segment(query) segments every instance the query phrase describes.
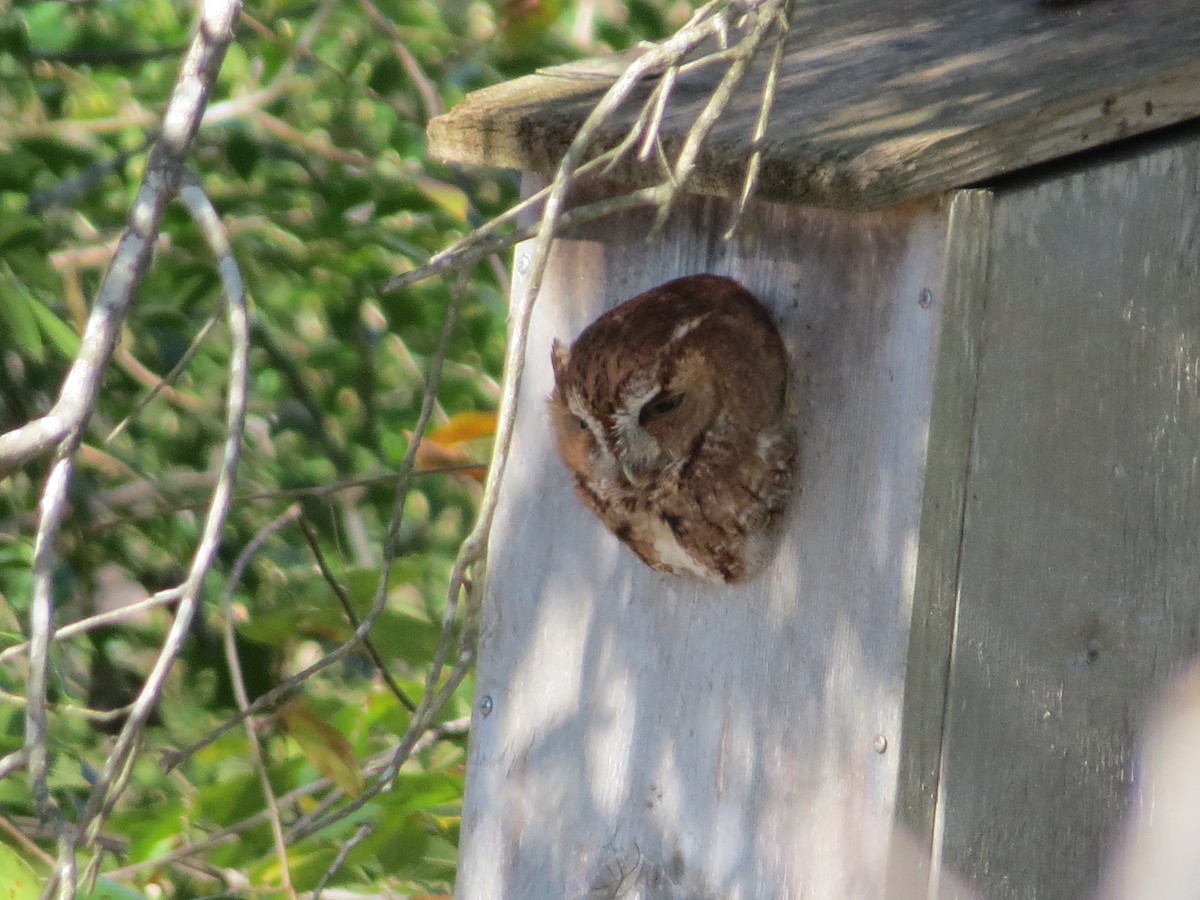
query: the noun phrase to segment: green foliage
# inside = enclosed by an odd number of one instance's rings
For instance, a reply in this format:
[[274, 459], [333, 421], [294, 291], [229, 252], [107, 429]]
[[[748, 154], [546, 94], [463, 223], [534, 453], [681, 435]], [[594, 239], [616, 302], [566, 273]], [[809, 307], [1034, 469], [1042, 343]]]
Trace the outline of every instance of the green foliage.
[[[664, 35], [688, 15], [686, 3], [535, 0], [381, 0], [371, 3], [248, 1], [189, 164], [222, 215], [253, 304], [252, 397], [236, 497], [217, 565], [204, 586], [202, 608], [153, 718], [129, 788], [103, 829], [110, 852], [92, 898], [212, 894], [227, 889], [212, 873], [236, 870], [251, 888], [277, 888], [283, 877], [246, 731], [231, 730], [166, 775], [155, 751], [203, 739], [234, 712], [234, 681], [221, 639], [227, 615], [232, 616], [241, 680], [252, 700], [348, 637], [354, 629], [296, 526], [266, 539], [225, 602], [235, 558], [268, 523], [297, 502], [358, 617], [365, 614], [377, 589], [379, 558], [394, 499], [392, 474], [408, 446], [449, 297], [446, 285], [432, 280], [384, 297], [380, 286], [506, 208], [517, 196], [512, 173], [458, 171], [425, 156], [424, 122], [475, 88], [546, 65]], [[54, 402], [133, 196], [192, 27], [195, 4], [183, 0], [41, 1], [0, 11], [0, 432], [45, 414]], [[83, 441], [53, 574], [60, 625], [179, 583], [196, 545], [224, 433], [229, 337], [213, 260], [185, 211], [173, 205]], [[347, 819], [288, 845], [286, 865], [296, 889], [312, 889], [362, 823], [370, 823], [329, 883], [365, 891], [446, 894], [452, 887], [465, 763], [465, 737], [455, 731], [412, 756], [392, 787]], [[366, 761], [388, 755], [412, 717], [362, 648], [315, 679], [260, 731], [265, 769], [286, 830], [333, 790], [324, 777], [354, 795]], [[173, 610], [159, 607], [57, 644], [51, 659], [51, 789], [63, 810], [77, 811], [105, 760], [121, 718], [89, 718], [84, 708], [112, 710], [131, 702], [161, 647]], [[407, 500], [387, 606], [370, 635], [382, 661], [408, 698], [419, 700], [438, 638], [450, 565], [475, 509], [480, 486], [468, 473], [419, 474]], [[506, 280], [496, 266], [481, 264], [471, 273], [469, 300], [452, 334], [439, 416], [494, 408], [505, 333]], [[27, 631], [35, 513], [48, 465], [41, 460], [0, 483], [0, 649], [19, 644]], [[0, 756], [21, 746], [26, 667], [19, 654], [0, 669]], [[45, 861], [0, 832], [0, 898], [31, 896], [27, 876]], [[20, 774], [0, 782], [0, 805], [14, 821], [33, 823], [29, 787]], [[182, 361], [213, 318], [217, 322], [177, 378], [142, 406], [148, 392]], [[469, 677], [439, 716], [445, 722], [469, 714]], [[226, 830], [235, 835], [176, 859], [172, 854]], [[54, 841], [30, 823], [28, 832], [52, 855]], [[487, 449], [472, 445], [463, 458], [483, 459]]]

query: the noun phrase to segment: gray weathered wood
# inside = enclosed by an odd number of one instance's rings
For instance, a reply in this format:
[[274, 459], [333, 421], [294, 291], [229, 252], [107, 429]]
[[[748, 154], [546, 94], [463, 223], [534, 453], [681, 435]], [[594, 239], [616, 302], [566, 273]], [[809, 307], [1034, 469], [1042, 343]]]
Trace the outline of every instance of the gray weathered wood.
[[[644, 243], [650, 215], [635, 212], [558, 243], [535, 315], [513, 455], [492, 537], [478, 668], [458, 883], [463, 899], [869, 897], [881, 894], [897, 795], [904, 679], [916, 570], [926, 448], [944, 297], [946, 208], [931, 203], [859, 215], [760, 205], [754, 211], [754, 240], [741, 244], [716, 240], [732, 209], [725, 201], [689, 197], [658, 241]], [[654, 573], [635, 559], [577, 501], [552, 446], [543, 405], [551, 386], [550, 339], [572, 337], [605, 308], [668, 278], [702, 270], [729, 274], [744, 281], [772, 307], [796, 364], [794, 410], [802, 430], [800, 489], [773, 567], [748, 586], [716, 588]], [[517, 273], [530, 249], [517, 249]]]
[[917, 538], [917, 564], [906, 673], [896, 818], [911, 839], [892, 853], [890, 883], [904, 887], [903, 896], [923, 896], [929, 874], [943, 731], [943, 720], [956, 601], [967, 468], [975, 411], [975, 382], [990, 236], [992, 192], [975, 190], [954, 193], [948, 221], [942, 319], [935, 373], [920, 527]]
[[[912, 0], [893, 4], [870, 0], [799, 2], [763, 152], [758, 197], [845, 208], [874, 208], [942, 192], [1200, 115], [1200, 5], [1193, 0], [1093, 0], [1068, 4], [1020, 0]], [[477, 92], [429, 126], [431, 152], [450, 160], [544, 172], [552, 170], [592, 106], [615, 77], [609, 64], [590, 63], [541, 73]], [[704, 193], [738, 197], [751, 147], [765, 63], [762, 59], [709, 137], [691, 188]], [[688, 128], [712, 93], [717, 72], [711, 67], [679, 80], [661, 135], [672, 158]], [[632, 183], [655, 183], [663, 177], [656, 159], [642, 165], [633, 160], [614, 169], [613, 176]], [[614, 146], [629, 132], [637, 104], [604, 127], [597, 146]]]
[[[1136, 731], [1151, 697], [1200, 650], [1200, 203], [1200, 145], [1193, 136], [1023, 185], [1011, 185], [996, 194], [977, 396], [937, 826], [942, 871], [958, 873], [981, 897], [1049, 899], [1087, 897], [1108, 860], [1110, 840], [1129, 801]], [[1172, 797], [1147, 798], [1167, 812]]]

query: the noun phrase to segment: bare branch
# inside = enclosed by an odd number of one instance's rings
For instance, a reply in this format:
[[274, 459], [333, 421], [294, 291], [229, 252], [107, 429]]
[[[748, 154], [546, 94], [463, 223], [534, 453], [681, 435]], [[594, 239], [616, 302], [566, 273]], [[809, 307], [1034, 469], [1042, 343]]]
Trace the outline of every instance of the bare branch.
[[783, 61], [785, 42], [790, 29], [793, 6], [792, 0], [786, 0], [778, 11], [777, 29], [774, 46], [763, 89], [751, 145], [753, 149], [747, 168], [736, 212], [724, 237], [728, 241], [739, 228], [755, 190], [762, 157], [762, 147], [776, 91], [779, 73]]
[[105, 439], [105, 443], [110, 443], [121, 434], [133, 419], [160, 393], [170, 388], [190, 362], [218, 321], [218, 317], [214, 314], [205, 324], [193, 339], [174, 367], [161, 379], [157, 379], [150, 389], [135, 404], [132, 410], [113, 428]]
[[659, 232], [673, 208], [676, 198], [688, 181], [694, 169], [703, 143], [725, 110], [754, 60], [771, 27], [777, 24], [782, 9], [790, 0], [763, 0], [746, 15], [754, 19], [748, 34], [739, 42], [733, 59], [709, 101], [689, 130], [675, 164], [671, 188], [660, 205], [656, 222], [651, 231], [652, 236]]
[[358, 4], [373, 22], [387, 34], [392, 43], [393, 48], [406, 72], [418, 90], [425, 108], [426, 120], [430, 119], [444, 111], [443, 105], [435, 87], [423, 71], [418, 62], [406, 45], [394, 23], [378, 9], [376, 5], [368, 0], [358, 0]]
[[288, 841], [293, 842], [316, 833], [356, 812], [380, 794], [391, 788], [402, 764], [408, 759], [420, 738], [429, 728], [432, 717], [444, 706], [469, 671], [474, 661], [474, 649], [469, 645], [461, 651], [457, 664], [439, 691], [427, 690], [409, 728], [394, 752], [390, 761], [373, 784], [365, 789], [349, 803], [328, 816], [318, 817], [311, 814], [295, 824], [289, 834]]
[[[89, 617], [56, 629], [52, 637], [54, 641], [67, 639], [105, 625], [116, 623], [132, 617], [143, 611], [165, 605], [178, 600], [180, 593], [180, 588], [171, 588], [157, 593], [147, 598], [125, 606]], [[8, 647], [0, 653], [0, 665], [30, 650], [30, 642], [25, 642]]]
[[28, 749], [23, 747], [12, 752], [0, 759], [0, 780], [2, 780], [15, 772], [24, 770], [27, 766], [28, 762]]
[[[117, 868], [106, 873], [111, 878], [124, 878], [137, 873], [175, 863], [237, 839], [237, 835], [266, 823], [270, 817], [266, 811], [261, 811], [237, 823], [209, 833], [204, 839], [174, 849], [160, 856]], [[469, 731], [470, 717], [464, 717], [432, 726], [415, 742], [409, 755], [421, 752], [438, 740], [462, 736]], [[322, 777], [277, 797], [277, 801], [281, 807], [334, 787], [330, 778]], [[387, 768], [395, 754], [394, 750], [374, 755], [363, 767], [364, 774], [373, 778]]]
[[[344, 588], [337, 580], [328, 566], [314, 530], [305, 518], [300, 518], [299, 523], [302, 533], [313, 555], [319, 571], [338, 599], [352, 626], [356, 628], [361, 624]], [[403, 706], [411, 712], [415, 711], [416, 705], [407, 695], [394, 679], [370, 637], [363, 637], [363, 644], [388, 688]]]
[[313, 900], [319, 900], [327, 884], [342, 866], [351, 851], [363, 840], [374, 832], [374, 826], [369, 823], [363, 823], [356, 831], [340, 848], [337, 855], [310, 895]]
[[49, 866], [53, 864], [53, 858], [46, 854], [35, 842], [30, 839], [6, 817], [0, 815], [0, 828], [9, 834], [22, 848], [29, 857], [39, 859], [44, 865]]
[[[301, 508], [294, 504], [259, 531], [240, 553], [232, 568], [223, 601], [224, 622], [223, 639], [226, 660], [238, 709], [244, 712], [249, 708], [249, 701], [238, 656], [232, 609], [232, 599], [246, 566], [262, 544], [279, 529], [301, 517]], [[287, 857], [287, 851], [277, 803], [266, 768], [266, 764], [252, 717], [247, 716], [244, 724], [254, 763], [266, 804], [280, 870], [281, 886], [288, 897], [295, 898]]]
[[183, 62], [181, 72], [164, 114], [161, 133], [152, 150], [125, 230], [100, 287], [96, 302], [83, 334], [80, 351], [69, 371], [54, 407], [45, 416], [0, 436], [0, 479], [58, 446], [60, 458], [72, 452], [93, 409], [102, 374], [108, 365], [121, 325], [133, 299], [134, 290], [148, 266], [165, 206], [179, 184], [180, 175], [232, 34], [232, 22], [241, 4], [236, 0], [207, 0], [201, 13], [199, 26]]
[[[482, 258], [535, 236], [540, 226], [533, 224], [496, 237], [479, 237], [486, 229], [480, 229], [467, 239], [437, 254], [422, 266], [393, 278], [383, 288], [383, 292], [389, 292], [451, 270], [469, 267]], [[661, 193], [661, 187], [650, 187], [577, 207], [561, 214], [558, 226], [563, 229], [599, 219], [630, 209], [656, 203]], [[551, 188], [547, 187], [518, 206], [522, 211], [546, 199]], [[490, 226], [501, 221], [497, 218]]]
[[457, 286], [452, 292], [438, 345], [430, 361], [425, 393], [412, 440], [399, 469], [392, 519], [389, 524], [380, 576], [371, 607], [351, 636], [346, 641], [312, 664], [256, 699], [245, 712], [240, 712], [229, 719], [207, 736], [183, 749], [163, 754], [163, 766], [170, 770], [199, 750], [208, 746], [239, 723], [245, 716], [273, 706], [290, 695], [302, 684], [314, 675], [344, 658], [369, 632], [386, 605], [392, 568], [398, 554], [404, 507], [418, 450], [432, 414], [443, 363], [448, 349], [450, 336], [463, 302], [464, 291]]
[[66, 900], [75, 893], [75, 840], [67, 835], [65, 820], [50, 798], [47, 777], [49, 767], [46, 704], [50, 639], [53, 632], [53, 601], [51, 585], [55, 541], [65, 509], [74, 456], [94, 407], [99, 388], [137, 284], [147, 268], [166, 203], [174, 191], [232, 33], [232, 23], [239, 5], [236, 0], [208, 0], [201, 11], [199, 24], [164, 115], [162, 131], [151, 153], [122, 238], [103, 280], [83, 335], [80, 350], [66, 377], [57, 401], [49, 414], [0, 437], [0, 479], [53, 448], [56, 452], [40, 503], [41, 518], [35, 542], [30, 627], [29, 705], [26, 712], [26, 744], [35, 805], [41, 815], [55, 823], [60, 835], [58, 877], [50, 879], [43, 894], [51, 897], [55, 881], [61, 881], [60, 895]]
[[109, 174], [123, 167], [130, 159], [144, 151], [151, 141], [147, 142], [135, 149], [122, 150], [105, 159], [93, 163], [77, 174], [65, 179], [50, 187], [31, 194], [27, 203], [27, 211], [33, 214], [39, 214], [45, 211], [65, 204], [95, 187]]
[[[106, 817], [126, 785], [143, 728], [160, 695], [164, 683], [190, 629], [205, 578], [215, 558], [230, 505], [244, 430], [248, 395], [249, 318], [241, 275], [216, 210], [198, 185], [189, 179], [178, 192], [213, 253], [229, 309], [229, 325], [231, 341], [230, 380], [227, 403], [226, 436], [218, 478], [197, 549], [181, 591], [175, 618], [152, 669], [138, 695], [102, 772], [95, 782], [73, 837], [60, 852], [58, 874], [63, 900], [74, 892], [74, 858], [82, 834], [82, 846], [91, 847]], [[88, 867], [87, 881], [92, 881], [99, 870], [100, 855], [96, 853]]]

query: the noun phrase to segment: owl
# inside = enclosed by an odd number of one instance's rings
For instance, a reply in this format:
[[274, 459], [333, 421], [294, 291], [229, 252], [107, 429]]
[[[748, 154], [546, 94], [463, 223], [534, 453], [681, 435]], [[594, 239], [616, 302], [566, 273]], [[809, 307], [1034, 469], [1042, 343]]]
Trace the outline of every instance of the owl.
[[558, 450], [581, 500], [621, 542], [653, 569], [717, 584], [747, 581], [766, 564], [774, 544], [773, 537], [792, 489], [797, 443], [785, 409], [789, 370], [784, 345], [766, 309], [748, 290], [732, 279], [711, 275], [694, 275], [676, 279], [639, 295], [599, 317], [567, 348], [555, 340], [551, 353], [555, 387], [548, 401]]

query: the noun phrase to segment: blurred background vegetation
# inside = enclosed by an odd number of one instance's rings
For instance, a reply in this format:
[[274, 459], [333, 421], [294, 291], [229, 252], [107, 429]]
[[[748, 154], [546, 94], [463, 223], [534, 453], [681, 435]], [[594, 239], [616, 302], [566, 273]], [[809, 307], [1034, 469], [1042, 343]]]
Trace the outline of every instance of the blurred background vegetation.
[[[236, 896], [278, 892], [281, 873], [244, 729], [235, 729], [167, 774], [158, 752], [203, 738], [235, 712], [232, 677], [222, 647], [225, 594], [234, 560], [251, 539], [293, 504], [359, 615], [372, 600], [395, 484], [391, 476], [406, 450], [450, 293], [436, 279], [384, 296], [380, 286], [514, 203], [518, 189], [513, 173], [454, 170], [425, 156], [424, 124], [472, 90], [552, 64], [664, 37], [686, 20], [692, 5], [671, 0], [260, 0], [247, 3], [189, 164], [223, 216], [254, 307], [251, 418], [221, 559], [204, 587], [205, 604], [159, 706], [128, 790], [102, 831], [106, 873], [95, 896]], [[127, 213], [193, 23], [196, 4], [179, 0], [71, 0], [0, 6], [0, 432], [49, 410]], [[195, 547], [223, 436], [228, 337], [215, 268], [196, 227], [173, 205], [85, 438], [54, 574], [59, 625], [123, 606], [179, 581]], [[328, 796], [354, 796], [370, 759], [388, 755], [411, 717], [401, 697], [419, 700], [437, 637], [448, 571], [477, 503], [481, 471], [465, 463], [485, 460], [504, 344], [508, 258], [492, 258], [470, 273], [468, 302], [453, 331], [432, 437], [404, 511], [403, 549], [386, 609], [371, 635], [393, 686], [364, 651], [322, 674], [260, 727], [269, 774], [284, 824], [295, 823]], [[286, 863], [297, 891], [312, 890], [350, 837], [359, 838], [328, 884], [364, 894], [444, 896], [452, 892], [472, 686], [468, 678], [440, 717], [443, 725], [405, 765], [394, 788], [348, 819], [289, 846]], [[56, 644], [51, 659], [52, 790], [62, 809], [79, 807], [168, 628], [172, 609], [161, 607]], [[256, 697], [346, 638], [354, 629], [295, 521], [266, 539], [231, 594], [239, 658], [248, 695]], [[25, 638], [36, 505], [48, 465], [43, 460], [0, 482], [0, 652]], [[53, 852], [52, 836], [34, 815], [25, 775], [0, 780], [0, 885], [38, 880]], [[26, 658], [15, 651], [0, 659], [0, 757], [22, 746]]]

